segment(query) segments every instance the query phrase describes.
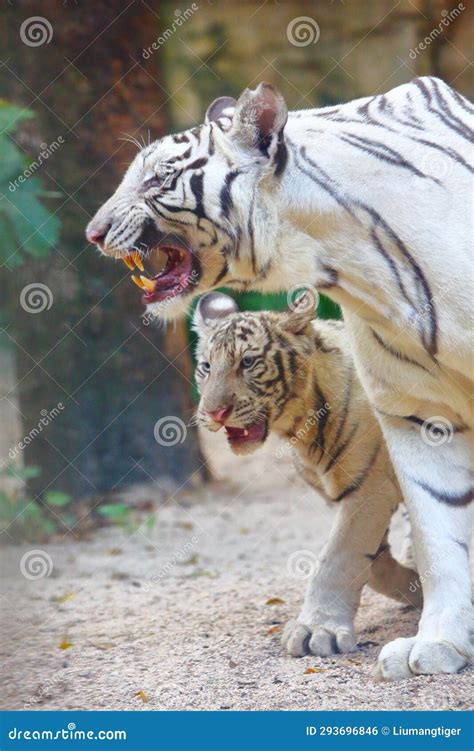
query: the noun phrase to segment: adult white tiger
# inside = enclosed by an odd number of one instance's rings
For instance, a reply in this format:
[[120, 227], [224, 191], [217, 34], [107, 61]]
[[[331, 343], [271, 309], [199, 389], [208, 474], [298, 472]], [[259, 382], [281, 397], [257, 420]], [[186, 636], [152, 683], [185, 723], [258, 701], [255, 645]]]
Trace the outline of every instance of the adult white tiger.
[[[424, 575], [424, 607], [417, 636], [390, 641], [379, 654], [378, 672], [384, 678], [400, 678], [415, 673], [457, 672], [473, 657], [473, 621], [468, 555], [472, 521], [471, 454], [474, 419], [469, 402], [472, 386], [472, 220], [470, 205], [473, 166], [469, 163], [473, 109], [470, 103], [437, 78], [419, 78], [384, 95], [361, 99], [341, 106], [289, 113], [281, 94], [268, 84], [244, 92], [237, 102], [222, 97], [209, 106], [205, 124], [178, 135], [167, 136], [138, 153], [115, 194], [101, 208], [88, 227], [88, 238], [99, 245], [105, 254], [123, 259], [137, 249], [152, 267], [163, 250], [168, 257], [163, 271], [151, 280], [140, 277], [150, 309], [170, 319], [184, 312], [193, 296], [222, 285], [271, 291], [311, 283], [342, 305], [359, 375], [379, 418], [410, 514], [418, 568]], [[422, 424], [438, 422], [433, 435], [427, 435]]]

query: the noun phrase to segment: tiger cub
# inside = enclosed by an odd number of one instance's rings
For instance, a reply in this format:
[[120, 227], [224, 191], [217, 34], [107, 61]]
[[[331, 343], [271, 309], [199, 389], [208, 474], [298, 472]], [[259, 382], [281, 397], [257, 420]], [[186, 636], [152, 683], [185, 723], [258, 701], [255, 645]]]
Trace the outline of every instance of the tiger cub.
[[386, 539], [390, 520], [402, 497], [379, 426], [355, 371], [343, 322], [315, 320], [315, 299], [310, 292], [304, 293], [288, 312], [240, 312], [232, 297], [214, 292], [201, 297], [192, 323], [198, 335], [196, 379], [200, 394], [197, 421], [213, 432], [224, 428], [230, 448], [237, 454], [247, 454], [262, 446], [271, 430], [285, 440], [279, 452], [290, 451], [308, 484], [339, 508], [331, 535], [321, 555], [317, 569], [310, 580], [300, 616], [286, 625], [282, 640], [293, 657], [310, 653], [324, 657], [333, 653], [353, 651], [356, 646], [354, 621], [363, 586], [367, 583], [374, 589], [405, 604], [420, 605], [421, 595], [416, 573], [398, 562], [392, 556]]

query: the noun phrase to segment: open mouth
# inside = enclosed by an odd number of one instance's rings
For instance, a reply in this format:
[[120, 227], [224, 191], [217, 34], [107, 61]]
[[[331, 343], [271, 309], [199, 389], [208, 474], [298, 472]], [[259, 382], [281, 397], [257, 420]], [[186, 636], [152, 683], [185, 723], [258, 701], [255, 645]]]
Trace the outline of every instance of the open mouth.
[[[199, 266], [196, 258], [186, 246], [179, 244], [162, 244], [147, 249], [145, 253], [133, 251], [121, 259], [131, 271], [138, 272], [131, 275], [132, 281], [144, 292], [142, 300], [145, 305], [152, 303], [170, 300], [182, 294], [198, 282], [199, 278]], [[145, 271], [144, 261], [151, 270]]]
[[243, 428], [230, 426], [226, 425], [225, 428], [227, 438], [229, 443], [232, 447], [245, 446], [249, 444], [262, 442], [266, 439], [268, 430], [267, 419], [263, 418], [260, 420]]

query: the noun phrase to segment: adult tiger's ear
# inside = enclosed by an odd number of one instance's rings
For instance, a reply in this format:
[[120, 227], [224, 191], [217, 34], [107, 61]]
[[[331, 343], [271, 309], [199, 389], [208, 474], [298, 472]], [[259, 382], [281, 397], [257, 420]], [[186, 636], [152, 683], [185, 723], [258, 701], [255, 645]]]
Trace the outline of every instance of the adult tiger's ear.
[[284, 143], [283, 132], [288, 116], [288, 111], [286, 103], [280, 92], [270, 84], [263, 82], [254, 90], [246, 89], [238, 99], [233, 118], [232, 128], [230, 134], [245, 148], [258, 150], [266, 156], [270, 156], [276, 149], [278, 145]]
[[240, 311], [235, 300], [228, 295], [217, 292], [210, 292], [200, 298], [195, 311], [193, 319], [193, 329], [199, 334], [205, 334], [223, 319], [232, 314]]
[[317, 291], [311, 288], [307, 288], [295, 296], [290, 293], [288, 294], [289, 309], [283, 314], [284, 318], [284, 328], [292, 333], [296, 334], [303, 333], [313, 320], [317, 317], [318, 295]]
[[214, 100], [209, 106], [206, 113], [205, 118], [206, 123], [214, 122], [224, 118], [228, 119], [228, 127], [230, 127], [237, 102], [233, 97], [223, 96]]

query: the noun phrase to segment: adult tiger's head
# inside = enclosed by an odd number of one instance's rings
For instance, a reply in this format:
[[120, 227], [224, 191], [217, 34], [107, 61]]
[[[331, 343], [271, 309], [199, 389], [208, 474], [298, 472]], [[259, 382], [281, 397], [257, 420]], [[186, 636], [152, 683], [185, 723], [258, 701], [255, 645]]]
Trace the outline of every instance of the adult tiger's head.
[[144, 291], [143, 300], [152, 314], [173, 318], [185, 312], [192, 297], [224, 284], [240, 288], [256, 284], [268, 275], [272, 263], [278, 226], [275, 196], [288, 155], [283, 135], [288, 113], [283, 97], [270, 84], [261, 83], [255, 91], [245, 90], [237, 101], [225, 96], [216, 100], [208, 108], [204, 124], [179, 134], [166, 136], [140, 151], [130, 166], [117, 190], [99, 210], [87, 227], [87, 238], [98, 245], [103, 254], [124, 260], [130, 268], [146, 266], [147, 275], [135, 275], [134, 280]]
[[314, 333], [311, 323], [315, 316], [315, 300], [309, 292], [300, 297], [293, 310], [286, 312], [239, 312], [235, 301], [227, 295], [213, 292], [201, 297], [195, 313], [193, 325], [198, 334], [196, 380], [201, 397], [197, 413], [198, 422], [214, 432], [224, 426], [229, 444], [235, 453], [244, 454], [252, 452], [264, 442], [269, 431], [275, 427], [277, 421], [285, 420], [287, 406], [302, 390], [306, 377], [305, 366], [315, 348]]

